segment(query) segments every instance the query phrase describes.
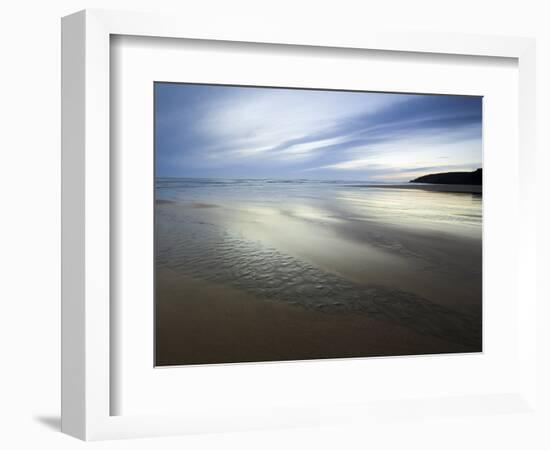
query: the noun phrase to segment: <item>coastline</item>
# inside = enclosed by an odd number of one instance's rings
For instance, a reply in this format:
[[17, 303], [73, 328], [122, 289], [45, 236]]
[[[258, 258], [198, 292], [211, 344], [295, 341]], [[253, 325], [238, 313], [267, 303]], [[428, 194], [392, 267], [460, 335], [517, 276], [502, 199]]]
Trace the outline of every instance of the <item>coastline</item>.
[[352, 185], [355, 187], [386, 188], [397, 189], [416, 189], [434, 192], [457, 193], [463, 193], [482, 194], [482, 185], [467, 185], [439, 184], [417, 183], [410, 183], [408, 184], [376, 184]]
[[[313, 197], [293, 194], [279, 198], [257, 198], [240, 190], [235, 198], [227, 195], [227, 188], [191, 195], [189, 190], [181, 200], [158, 199], [156, 208], [158, 231], [156, 301], [157, 365], [171, 365], [401, 355], [481, 351], [481, 230], [473, 211], [465, 209], [465, 223], [437, 222], [463, 205], [480, 203], [480, 199], [440, 194], [372, 190], [367, 204], [362, 189], [352, 190], [347, 186], [336, 190], [333, 197], [327, 197], [325, 192], [312, 192]], [[450, 211], [427, 220], [422, 205], [437, 207], [434, 201], [442, 203]], [[418, 217], [412, 221], [410, 213], [395, 215], [395, 199], [401, 199], [399, 205], [419, 209]], [[386, 202], [390, 202], [392, 213], [389, 217]]]

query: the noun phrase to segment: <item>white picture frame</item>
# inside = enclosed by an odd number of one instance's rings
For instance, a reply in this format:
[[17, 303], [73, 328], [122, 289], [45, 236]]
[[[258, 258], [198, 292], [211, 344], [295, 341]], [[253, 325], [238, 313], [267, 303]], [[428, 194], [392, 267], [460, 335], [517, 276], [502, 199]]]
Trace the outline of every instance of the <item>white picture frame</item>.
[[340, 404], [327, 413], [310, 404], [298, 409], [277, 411], [245, 420], [238, 416], [232, 417], [230, 411], [197, 419], [189, 414], [111, 415], [111, 396], [113, 387], [110, 376], [112, 324], [110, 320], [110, 259], [111, 255], [110, 166], [110, 35], [157, 37], [250, 43], [298, 45], [304, 47], [327, 47], [335, 49], [362, 49], [386, 51], [513, 58], [518, 61], [519, 83], [519, 197], [521, 217], [518, 252], [517, 285], [522, 298], [518, 305], [518, 350], [521, 363], [516, 391], [493, 395], [475, 395], [462, 399], [427, 399], [409, 408], [432, 408], [439, 411], [459, 411], [463, 414], [497, 412], [501, 409], [528, 410], [536, 406], [536, 305], [534, 259], [536, 244], [534, 232], [535, 212], [532, 177], [535, 166], [535, 44], [532, 39], [448, 34], [426, 34], [351, 30], [347, 33], [312, 35], [304, 31], [282, 30], [256, 23], [235, 29], [228, 23], [195, 23], [191, 17], [174, 17], [169, 15], [87, 10], [63, 18], [62, 25], [62, 147], [62, 227], [62, 430], [66, 433], [87, 440], [153, 436], [227, 430], [237, 430], [349, 420], [391, 414], [391, 404], [382, 402], [370, 404]]

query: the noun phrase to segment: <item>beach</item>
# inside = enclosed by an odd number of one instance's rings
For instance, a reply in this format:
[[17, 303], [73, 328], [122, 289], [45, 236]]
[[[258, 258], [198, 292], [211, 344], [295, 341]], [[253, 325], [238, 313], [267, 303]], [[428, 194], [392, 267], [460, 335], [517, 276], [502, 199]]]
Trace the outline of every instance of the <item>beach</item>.
[[158, 178], [156, 188], [155, 359], [158, 366], [174, 365], [469, 352], [481, 352], [482, 283], [481, 194], [454, 186], [450, 189], [384, 185], [380, 186], [351, 182], [299, 180], [251, 180]]

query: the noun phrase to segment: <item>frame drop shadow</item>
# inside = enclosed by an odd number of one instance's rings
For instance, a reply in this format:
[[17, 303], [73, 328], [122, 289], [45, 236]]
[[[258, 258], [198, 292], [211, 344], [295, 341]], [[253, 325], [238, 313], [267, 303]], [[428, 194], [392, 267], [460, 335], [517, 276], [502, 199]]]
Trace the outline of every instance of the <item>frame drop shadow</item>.
[[61, 432], [61, 420], [60, 416], [52, 415], [48, 416], [38, 416], [34, 417], [35, 421], [52, 430], [55, 431]]

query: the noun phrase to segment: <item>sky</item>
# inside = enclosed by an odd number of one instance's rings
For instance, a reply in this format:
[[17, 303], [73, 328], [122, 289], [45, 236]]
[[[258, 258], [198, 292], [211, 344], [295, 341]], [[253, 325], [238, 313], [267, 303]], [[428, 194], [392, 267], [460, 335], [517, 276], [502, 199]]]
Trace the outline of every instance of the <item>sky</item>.
[[202, 177], [355, 180], [378, 182], [403, 182], [425, 174], [450, 171], [470, 171], [482, 166], [482, 97], [468, 96], [425, 95], [229, 86], [170, 83], [155, 83], [155, 143], [156, 177]]

